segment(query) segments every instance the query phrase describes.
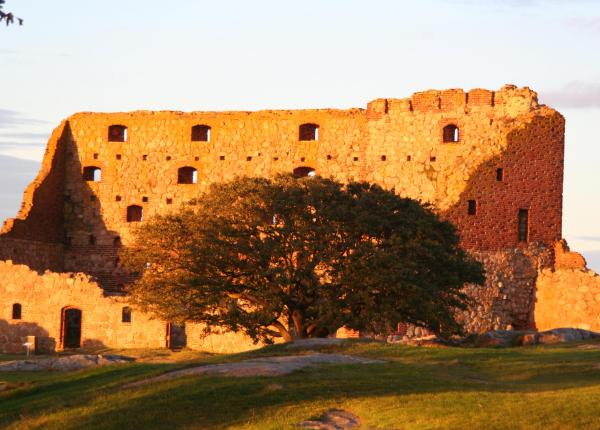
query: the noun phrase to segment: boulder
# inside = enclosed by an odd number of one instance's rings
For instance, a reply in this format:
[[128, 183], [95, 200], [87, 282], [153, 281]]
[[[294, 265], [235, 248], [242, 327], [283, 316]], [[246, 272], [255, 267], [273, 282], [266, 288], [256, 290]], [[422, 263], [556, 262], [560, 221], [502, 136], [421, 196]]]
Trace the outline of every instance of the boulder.
[[347, 411], [338, 409], [331, 409], [324, 414], [317, 420], [308, 420], [298, 423], [297, 426], [302, 428], [314, 430], [343, 430], [356, 428], [360, 425], [360, 421], [359, 417]]

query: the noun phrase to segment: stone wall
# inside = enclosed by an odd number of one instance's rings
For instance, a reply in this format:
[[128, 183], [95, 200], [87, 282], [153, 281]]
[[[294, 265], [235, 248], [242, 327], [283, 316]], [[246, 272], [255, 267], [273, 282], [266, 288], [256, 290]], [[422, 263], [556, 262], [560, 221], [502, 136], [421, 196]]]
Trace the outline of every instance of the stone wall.
[[[561, 237], [562, 197], [562, 171], [564, 118], [554, 110], [537, 104], [537, 95], [530, 90], [507, 86], [496, 92], [481, 90], [452, 90], [417, 93], [407, 99], [382, 99], [371, 102], [366, 109], [238, 112], [182, 112], [81, 113], [71, 116], [64, 125], [60, 140], [65, 159], [63, 208], [65, 253], [64, 265], [65, 271], [83, 271], [97, 277], [108, 290], [118, 290], [127, 279], [118, 267], [118, 253], [121, 245], [130, 243], [132, 229], [137, 223], [127, 222], [127, 208], [135, 204], [142, 208], [144, 218], [174, 210], [182, 203], [199, 195], [213, 182], [230, 180], [239, 175], [270, 176], [304, 166], [315, 169], [316, 173], [343, 181], [362, 180], [376, 182], [403, 195], [431, 203], [458, 228], [463, 247], [476, 252], [526, 247], [526, 243], [518, 238], [518, 215], [520, 208], [529, 210], [528, 241], [550, 244]], [[178, 168], [191, 167], [197, 170], [197, 184], [178, 184]], [[299, 128], [304, 123], [318, 124], [318, 139], [300, 141]], [[111, 125], [127, 126], [127, 138], [122, 142], [108, 141], [108, 130]], [[192, 127], [199, 124], [210, 126], [210, 138], [206, 141], [191, 141]], [[459, 141], [443, 142], [443, 127], [451, 123], [459, 128]], [[101, 169], [100, 181], [85, 181], [81, 175], [86, 167]], [[468, 204], [472, 199], [477, 213], [468, 215]], [[497, 169], [503, 169], [500, 181]]]
[[[388, 99], [371, 102], [367, 111], [370, 143], [368, 151], [365, 179], [393, 188], [400, 194], [431, 203], [458, 228], [463, 246], [474, 251], [506, 249], [527, 246], [518, 239], [517, 220], [519, 209], [529, 209], [529, 242], [541, 242], [550, 245], [561, 237], [564, 119], [558, 112], [544, 106], [538, 106], [536, 94], [530, 90], [508, 86], [497, 92], [474, 90], [466, 93], [461, 90], [431, 91], [416, 94], [410, 99], [398, 100]], [[442, 129], [451, 123], [459, 127], [459, 140], [455, 143], [443, 143]], [[468, 216], [469, 199], [475, 201], [476, 213]], [[498, 169], [502, 169], [502, 178], [498, 180]]]
[[4, 236], [0, 236], [0, 260], [11, 260], [19, 264], [24, 264], [42, 273], [47, 269], [59, 272], [63, 272], [64, 254], [64, 247], [63, 243], [55, 243], [35, 241], [26, 239], [18, 239]]
[[535, 321], [537, 329], [544, 330], [562, 327], [573, 327], [600, 332], [600, 276], [592, 270], [587, 269], [585, 260], [580, 254], [570, 251], [565, 241], [559, 241], [555, 247], [556, 261], [554, 267], [543, 269], [537, 279], [535, 301]]
[[[60, 316], [64, 306], [84, 307], [86, 339], [112, 346], [164, 346], [166, 325], [141, 317], [129, 327], [117, 321], [127, 298], [115, 296], [131, 278], [119, 266], [120, 247], [131, 243], [133, 229], [141, 224], [127, 219], [128, 206], [141, 206], [144, 219], [171, 211], [206, 190], [211, 183], [246, 175], [270, 177], [302, 167], [314, 169], [317, 174], [342, 181], [361, 180], [375, 182], [402, 195], [428, 203], [456, 226], [463, 246], [483, 261], [488, 273], [485, 288], [466, 287], [477, 303], [473, 311], [462, 315], [469, 330], [479, 331], [497, 327], [528, 327], [532, 325], [533, 288], [538, 268], [547, 266], [546, 250], [561, 237], [564, 119], [556, 110], [538, 104], [535, 91], [508, 85], [499, 90], [434, 90], [417, 93], [406, 99], [380, 99], [370, 102], [365, 109], [274, 110], [253, 112], [180, 112], [76, 113], [60, 124], [51, 136], [39, 175], [25, 192], [23, 206], [16, 219], [6, 221], [0, 236], [0, 258], [26, 264], [40, 273], [25, 273], [21, 266], [2, 266], [7, 279], [0, 280], [0, 298], [26, 304], [28, 319], [17, 324], [37, 324], [60, 346]], [[249, 347], [246, 339], [234, 334], [201, 339], [202, 327], [188, 325], [188, 345], [198, 348], [208, 347], [220, 351]], [[196, 183], [178, 183], [178, 171], [185, 166], [196, 170]], [[192, 140], [192, 127], [201, 125], [211, 128], [204, 141]], [[123, 142], [108, 138], [111, 125], [127, 127]], [[305, 140], [300, 131], [302, 124], [318, 125], [316, 138]], [[519, 238], [519, 210], [528, 210], [528, 220]], [[443, 137], [446, 126], [457, 127], [457, 141]], [[46, 269], [85, 275], [41, 273]], [[13, 277], [25, 275], [29, 283]], [[33, 311], [47, 307], [51, 313]], [[8, 328], [16, 326], [7, 319]]]
[[529, 329], [535, 326], [533, 310], [535, 295], [535, 287], [538, 274], [540, 269], [552, 266], [552, 251], [542, 244], [530, 244], [527, 248], [499, 251], [484, 251], [471, 254], [485, 265], [486, 279], [484, 286], [467, 285], [464, 290], [472, 298], [472, 304], [469, 309], [459, 315], [459, 321], [463, 322], [466, 331], [475, 333], [501, 329]]
[[[17, 353], [24, 352], [23, 344], [28, 336], [37, 336], [38, 351], [49, 352], [62, 349], [64, 338], [64, 310], [74, 308], [81, 310], [81, 347], [139, 348], [162, 348], [167, 346], [167, 322], [152, 319], [129, 305], [126, 297], [105, 297], [102, 289], [85, 274], [51, 273], [40, 274], [23, 265], [15, 265], [10, 261], [1, 261], [0, 266], [0, 347], [0, 353]], [[202, 326], [195, 324], [186, 324], [187, 345], [192, 348], [215, 352], [237, 352], [257, 347], [244, 335], [237, 333], [205, 335]], [[122, 322], [122, 309], [127, 306], [132, 307], [131, 322]], [[16, 304], [20, 305], [20, 319], [13, 319], [13, 307]]]
[[[496, 92], [478, 89], [465, 92], [461, 90], [427, 91], [405, 99], [378, 99], [368, 104], [367, 109], [236, 112], [183, 112], [79, 113], [68, 118], [52, 134], [39, 175], [25, 192], [23, 207], [15, 219], [6, 221], [0, 240], [8, 237], [64, 245], [63, 266], [47, 255], [34, 265], [33, 258], [0, 251], [0, 256], [29, 264], [37, 269], [75, 272], [80, 271], [96, 276], [108, 288], [117, 290], [127, 279], [118, 268], [118, 252], [121, 245], [130, 243], [133, 223], [127, 222], [127, 208], [132, 205], [143, 207], [143, 219], [176, 209], [180, 204], [199, 195], [213, 182], [230, 180], [239, 175], [271, 176], [305, 166], [315, 169], [316, 173], [343, 181], [362, 180], [376, 182], [403, 195], [433, 204], [442, 215], [457, 226], [463, 247], [475, 251], [507, 249], [526, 246], [518, 237], [518, 209], [529, 210], [528, 241], [550, 244], [561, 237], [562, 195], [562, 171], [564, 120], [558, 112], [537, 103], [537, 95], [529, 89], [507, 86]], [[180, 167], [191, 167], [197, 170], [197, 184], [180, 184], [177, 179]], [[318, 139], [300, 140], [299, 127], [305, 123], [318, 124]], [[109, 141], [108, 131], [111, 124], [127, 127], [127, 136], [124, 142]], [[192, 141], [192, 127], [199, 124], [210, 127], [209, 141]], [[458, 142], [444, 142], [443, 128], [451, 123], [459, 129]], [[83, 180], [85, 167], [100, 169], [101, 177], [98, 181]], [[469, 201], [473, 201], [476, 213], [468, 215]], [[51, 260], [52, 266], [44, 267]]]
[[544, 330], [563, 327], [573, 327], [600, 332], [600, 276], [592, 270], [584, 269], [558, 269], [554, 271], [550, 269], [544, 269], [538, 277], [536, 285], [535, 320], [537, 330]]

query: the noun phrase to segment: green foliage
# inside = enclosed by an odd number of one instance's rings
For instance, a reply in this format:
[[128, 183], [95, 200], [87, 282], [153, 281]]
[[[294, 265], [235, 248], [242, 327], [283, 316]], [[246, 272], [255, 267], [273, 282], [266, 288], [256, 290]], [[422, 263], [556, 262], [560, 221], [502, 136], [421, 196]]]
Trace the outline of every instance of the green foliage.
[[482, 266], [460, 250], [453, 226], [441, 220], [427, 207], [371, 184], [351, 183], [346, 185], [324, 178], [298, 178], [283, 174], [274, 179], [242, 178], [228, 183], [211, 185], [209, 191], [174, 214], [158, 216], [141, 226], [136, 233], [135, 246], [126, 253], [125, 264], [141, 277], [128, 288], [133, 300], [147, 311], [167, 320], [203, 322], [209, 327], [223, 327], [235, 331], [242, 330], [255, 340], [270, 341], [279, 335], [287, 340], [325, 335], [343, 326], [384, 334], [399, 321], [410, 322], [436, 331], [455, 332], [460, 329], [454, 319], [455, 309], [465, 307], [466, 298], [460, 291], [464, 283], [483, 283]]

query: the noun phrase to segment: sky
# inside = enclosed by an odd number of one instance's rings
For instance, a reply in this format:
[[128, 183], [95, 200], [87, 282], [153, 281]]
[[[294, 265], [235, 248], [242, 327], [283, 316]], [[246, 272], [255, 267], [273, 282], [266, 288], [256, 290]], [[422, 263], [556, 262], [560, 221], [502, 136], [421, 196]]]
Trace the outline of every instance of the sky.
[[559, 110], [567, 120], [566, 137], [563, 234], [573, 249], [584, 253], [593, 269], [600, 270], [600, 100], [600, 0], [252, 0], [170, 0], [105, 0], [101, 1], [61, 0], [7, 0], [6, 9], [25, 19], [25, 26], [0, 27], [0, 155], [40, 161], [49, 132], [64, 118], [77, 111], [123, 111], [143, 109], [196, 110], [244, 110], [329, 107], [336, 108], [365, 107], [367, 102], [378, 97], [401, 98], [427, 88], [499, 88], [508, 82], [537, 90], [540, 101]]

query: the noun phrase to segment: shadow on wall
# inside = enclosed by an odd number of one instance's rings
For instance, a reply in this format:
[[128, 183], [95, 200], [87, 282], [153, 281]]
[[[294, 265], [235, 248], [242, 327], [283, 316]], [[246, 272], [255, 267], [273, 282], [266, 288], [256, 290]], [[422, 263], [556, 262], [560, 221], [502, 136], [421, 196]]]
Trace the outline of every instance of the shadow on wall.
[[64, 270], [70, 272], [83, 272], [95, 278], [107, 294], [122, 294], [123, 285], [131, 279], [119, 265], [119, 252], [121, 248], [121, 243], [119, 233], [108, 229], [102, 215], [101, 195], [104, 184], [102, 176], [102, 163], [98, 160], [86, 160], [88, 154], [80, 153], [68, 121], [64, 128], [62, 143], [65, 156], [65, 185], [63, 194], [64, 206]]
[[121, 245], [118, 233], [108, 230], [102, 218], [102, 210], [98, 193], [102, 185], [82, 164], [85, 154], [80, 154], [68, 120], [65, 120], [52, 134], [39, 174], [25, 192], [22, 208], [15, 220], [7, 220], [0, 236], [0, 258], [27, 265], [42, 274], [46, 269], [58, 272], [83, 272], [96, 278], [107, 293], [120, 292], [122, 284], [130, 280], [119, 267], [118, 258]]
[[41, 273], [45, 270], [62, 271], [63, 267], [63, 213], [64, 151], [66, 121], [52, 132], [40, 170], [33, 182], [27, 187], [24, 193], [21, 208], [16, 218], [5, 220], [0, 236], [0, 259], [7, 260], [12, 260], [17, 263], [25, 264]]
[[27, 340], [27, 336], [36, 336], [36, 350], [39, 352], [48, 353], [55, 352], [57, 345], [57, 341], [54, 337], [49, 337], [49, 333], [43, 328], [35, 323], [25, 322], [11, 323], [5, 320], [0, 320], [0, 352], [14, 354], [25, 353], [26, 349], [24, 344]]
[[469, 331], [482, 331], [512, 327], [516, 329], [532, 328], [533, 322], [534, 288], [539, 266], [548, 266], [552, 264], [552, 243], [561, 238], [564, 118], [558, 113], [549, 109], [542, 111], [543, 116], [532, 115], [525, 124], [508, 133], [506, 150], [478, 167], [456, 204], [443, 214], [443, 218], [452, 222], [461, 234], [461, 245], [484, 263], [486, 271], [486, 283], [484, 288], [467, 287], [467, 291], [475, 300], [475, 307], [471, 310]]

